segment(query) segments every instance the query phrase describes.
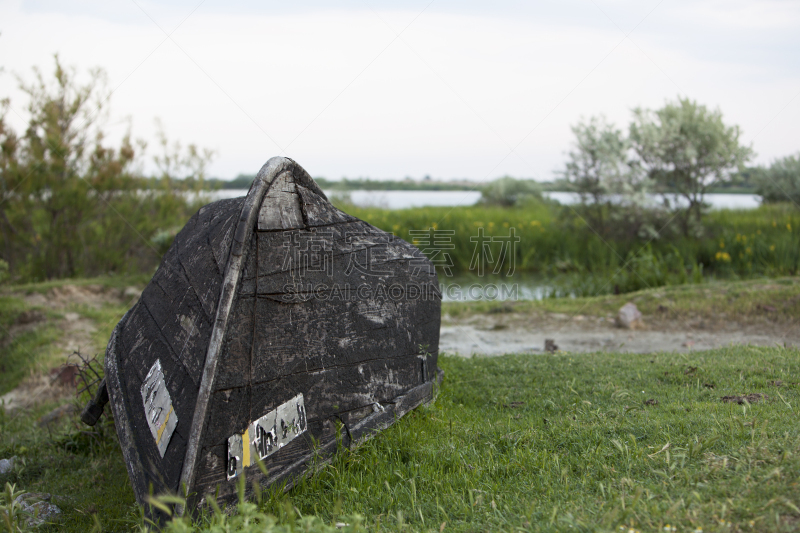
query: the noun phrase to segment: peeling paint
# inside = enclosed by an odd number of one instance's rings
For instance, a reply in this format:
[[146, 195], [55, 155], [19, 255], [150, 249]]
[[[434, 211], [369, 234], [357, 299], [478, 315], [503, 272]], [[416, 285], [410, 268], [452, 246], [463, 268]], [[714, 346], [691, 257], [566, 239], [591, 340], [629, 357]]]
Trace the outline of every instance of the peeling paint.
[[276, 452], [307, 430], [307, 421], [303, 395], [299, 394], [293, 398], [249, 424], [242, 434], [235, 434], [228, 438], [228, 454], [227, 479], [231, 480], [241, 474], [245, 467], [251, 466], [257, 462], [257, 458], [262, 460]]
[[160, 361], [156, 360], [147, 375], [141, 387], [141, 392], [147, 423], [162, 459], [178, 421], [178, 417], [174, 410], [170, 395], [167, 389]]

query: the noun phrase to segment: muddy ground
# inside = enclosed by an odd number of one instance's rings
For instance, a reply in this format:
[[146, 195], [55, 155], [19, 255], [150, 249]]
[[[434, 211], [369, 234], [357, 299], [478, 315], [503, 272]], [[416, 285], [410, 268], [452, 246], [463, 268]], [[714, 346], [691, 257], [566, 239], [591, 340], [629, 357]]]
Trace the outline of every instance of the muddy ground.
[[717, 348], [732, 344], [739, 344], [795, 346], [800, 345], [800, 324], [778, 324], [765, 321], [754, 321], [745, 324], [711, 317], [688, 320], [670, 320], [655, 316], [643, 316], [644, 328], [634, 330], [617, 327], [614, 315], [602, 317], [553, 313], [543, 313], [535, 315], [511, 313], [507, 314], [482, 314], [459, 318], [443, 316], [440, 340], [440, 351], [464, 356], [475, 355], [499, 355], [507, 353], [533, 353], [545, 351], [545, 340], [552, 339], [559, 350], [567, 352], [585, 352], [606, 351], [640, 353], [659, 352], [684, 352]]

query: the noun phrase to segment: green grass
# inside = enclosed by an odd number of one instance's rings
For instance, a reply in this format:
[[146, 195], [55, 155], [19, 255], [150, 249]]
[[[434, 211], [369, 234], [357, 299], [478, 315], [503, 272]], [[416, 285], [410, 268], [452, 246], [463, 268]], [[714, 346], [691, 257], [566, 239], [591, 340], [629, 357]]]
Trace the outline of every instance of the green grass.
[[[337, 521], [351, 524], [353, 530], [424, 531], [447, 531], [617, 531], [621, 528], [660, 532], [668, 525], [679, 531], [792, 531], [800, 527], [800, 352], [792, 348], [733, 346], [724, 349], [686, 354], [539, 354], [465, 359], [443, 355], [439, 364], [447, 372], [436, 402], [416, 410], [372, 440], [344, 454], [286, 494], [268, 490], [259, 506], [243, 505], [235, 516], [208, 514], [194, 524], [174, 522], [171, 531], [329, 531]], [[104, 531], [133, 531], [143, 527], [112, 425], [106, 418], [97, 429], [88, 430], [74, 416], [46, 429], [36, 422], [57, 405], [48, 403], [29, 411], [0, 414], [0, 458], [16, 456], [25, 461], [13, 472], [0, 476], [0, 486], [11, 482], [19, 489], [62, 496], [63, 518], [39, 531], [86, 532], [99, 520]], [[607, 314], [631, 298], [649, 317], [665, 305], [668, 316], [712, 316], [721, 312], [742, 322], [766, 320], [786, 323], [797, 316], [800, 285], [795, 277], [663, 288], [625, 295], [513, 303], [511, 310], [534, 315], [541, 312]], [[45, 322], [19, 336], [4, 340], [0, 386], [7, 388], [50, 356], [57, 329]], [[96, 309], [76, 306], [69, 309], [97, 324], [96, 338], [103, 343], [125, 309], [119, 304]], [[31, 285], [0, 297], [0, 320], [7, 329], [28, 307], [18, 294], [47, 291], [53, 286]], [[508, 303], [447, 304], [443, 310], [450, 315], [483, 313]], [[752, 405], [723, 403], [722, 396], [762, 393], [769, 397]], [[266, 520], [272, 516], [269, 528], [242, 525]], [[110, 280], [117, 289], [132, 284], [125, 280]]]
[[54, 279], [46, 281], [14, 284], [6, 286], [4, 292], [12, 292], [16, 294], [28, 294], [35, 293], [46, 294], [51, 288], [61, 287], [66, 284], [78, 286], [98, 285], [104, 288], [124, 289], [130, 286], [144, 287], [152, 277], [152, 273], [146, 274], [114, 275], [83, 278], [65, 279]]
[[522, 313], [534, 316], [546, 313], [561, 313], [573, 315], [615, 316], [621, 306], [630, 301], [634, 302], [646, 317], [680, 320], [706, 317], [717, 318], [724, 317], [742, 324], [765, 322], [785, 324], [792, 322], [800, 315], [800, 277], [784, 277], [771, 279], [759, 279], [740, 281], [715, 281], [702, 284], [685, 285], [647, 289], [625, 294], [577, 298], [557, 298], [534, 301], [503, 302], [499, 301], [444, 302], [442, 312], [445, 317], [462, 317], [484, 313]]
[[[596, 354], [459, 359], [445, 358], [446, 381], [438, 401], [336, 463], [288, 495], [301, 512], [328, 514], [340, 499], [342, 512], [362, 514], [368, 523], [398, 530], [405, 522], [412, 530], [438, 529], [443, 522], [447, 530], [568, 530], [571, 526], [587, 530], [615, 530], [622, 524], [650, 531], [673, 525], [687, 531], [700, 526], [705, 531], [724, 530], [721, 520], [747, 531], [752, 520], [757, 531], [789, 529], [800, 521], [796, 495], [800, 473], [800, 428], [796, 412], [800, 391], [797, 384], [775, 388], [770, 382], [796, 380], [800, 374], [800, 353], [776, 348], [736, 347], [685, 356], [670, 354], [644, 355]], [[766, 402], [741, 406], [721, 402], [720, 396], [762, 392], [770, 397]], [[653, 398], [657, 405], [644, 405]]]
[[46, 404], [30, 412], [7, 414], [0, 410], [0, 457], [7, 458], [13, 456], [18, 458], [15, 471], [0, 477], [0, 483], [10, 483], [27, 492], [43, 492], [61, 497], [55, 502], [63, 511], [63, 517], [51, 525], [39, 529], [45, 531], [89, 532], [93, 525], [93, 515], [100, 517], [106, 531], [131, 531], [140, 521], [140, 513], [134, 503], [134, 496], [112, 422], [104, 419], [94, 430], [85, 426], [76, 418], [63, 421], [58, 427], [40, 428], [36, 421], [53, 408], [55, 404]]
[[[687, 355], [661, 354], [510, 355], [496, 358], [441, 358], [447, 376], [435, 404], [416, 410], [376, 438], [344, 455], [285, 495], [271, 494], [261, 508], [286, 523], [296, 514], [317, 515], [327, 524], [357, 513], [370, 530], [439, 531], [480, 531], [484, 530], [527, 531], [616, 531], [621, 525], [644, 531], [661, 531], [668, 524], [682, 531], [792, 531], [800, 524], [798, 485], [800, 481], [800, 425], [796, 414], [800, 404], [800, 352], [778, 348], [732, 347]], [[52, 531], [85, 531], [92, 527], [94, 510], [107, 531], [127, 531], [136, 524], [137, 514], [120, 453], [107, 426], [104, 434], [88, 437], [70, 424], [50, 436], [35, 427], [34, 417], [4, 417], [0, 421], [0, 458], [18, 454], [27, 460], [24, 472], [0, 477], [26, 489], [68, 496], [64, 518]], [[721, 396], [763, 392], [769, 399], [747, 405], [722, 403]], [[200, 525], [194, 531], [213, 531]]]

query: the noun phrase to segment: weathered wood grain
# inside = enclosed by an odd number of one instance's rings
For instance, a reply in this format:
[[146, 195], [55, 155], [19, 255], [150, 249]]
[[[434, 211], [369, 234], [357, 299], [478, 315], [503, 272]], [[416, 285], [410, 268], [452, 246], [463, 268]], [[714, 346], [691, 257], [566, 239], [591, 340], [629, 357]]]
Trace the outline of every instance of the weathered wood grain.
[[[340, 448], [352, 448], [369, 439], [390, 426], [411, 410], [433, 399], [435, 395], [435, 388], [440, 385], [444, 374], [438, 369], [434, 379], [416, 386], [403, 395], [399, 396], [375, 409], [371, 409], [367, 415], [353, 422], [333, 417], [339, 424], [326, 420], [324, 424], [309, 422], [309, 432], [291, 443], [278, 454], [269, 457], [263, 462], [269, 474], [265, 477], [257, 467], [247, 472], [248, 483], [247, 496], [251, 495], [253, 481], [263, 486], [282, 485], [287, 491], [303, 476], [326, 464]], [[235, 504], [237, 496], [236, 485], [232, 483], [220, 483], [219, 479], [225, 477], [225, 445], [204, 448], [202, 465], [203, 479], [199, 479], [194, 497], [198, 505], [202, 505], [208, 498], [216, 497], [219, 503]]]
[[258, 212], [258, 231], [284, 230], [304, 227], [303, 216], [300, 204], [300, 198], [296, 190], [292, 171], [285, 171], [274, 179]]
[[[287, 158], [273, 158], [261, 169], [247, 197], [222, 201], [203, 207], [179, 234], [141, 298], [115, 329], [106, 356], [108, 392], [136, 497], [142, 504], [150, 489], [177, 493], [182, 486], [189, 488], [189, 510], [215, 493], [222, 502], [235, 498], [236, 480], [227, 480], [228, 438], [242, 433], [253, 422], [300, 394], [304, 396], [306, 431], [264, 460], [270, 472], [265, 478], [256, 467], [245, 468], [245, 475], [262, 483], [292, 482], [319, 458], [326, 459], [341, 445], [367, 438], [421, 403], [433, 398], [434, 383], [442, 378], [437, 366], [441, 295], [433, 266], [417, 248], [333, 207], [313, 180], [300, 166]], [[162, 459], [145, 416], [141, 385], [157, 360], [162, 370], [165, 385], [178, 420]]]

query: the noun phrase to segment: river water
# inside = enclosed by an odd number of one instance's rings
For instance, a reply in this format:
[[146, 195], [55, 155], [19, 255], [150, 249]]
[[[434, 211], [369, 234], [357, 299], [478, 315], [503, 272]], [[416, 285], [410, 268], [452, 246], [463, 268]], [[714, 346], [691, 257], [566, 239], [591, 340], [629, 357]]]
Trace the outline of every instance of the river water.
[[[346, 193], [354, 204], [360, 207], [378, 207], [390, 209], [399, 209], [428, 206], [468, 206], [476, 204], [482, 195], [479, 191], [378, 191], [357, 190]], [[734, 194], [716, 193], [706, 195], [705, 199], [711, 205], [712, 209], [751, 209], [760, 206], [760, 196], [751, 194]], [[576, 193], [564, 192], [545, 192], [545, 197], [555, 200], [564, 205], [570, 205], [578, 202], [579, 198]], [[214, 200], [237, 197], [246, 195], [247, 189], [223, 189], [209, 193]], [[672, 205], [681, 205], [684, 201], [675, 195], [665, 195]], [[343, 193], [339, 191], [326, 191], [329, 197], [335, 197]], [[663, 195], [652, 195], [652, 200], [657, 203], [661, 203]]]

